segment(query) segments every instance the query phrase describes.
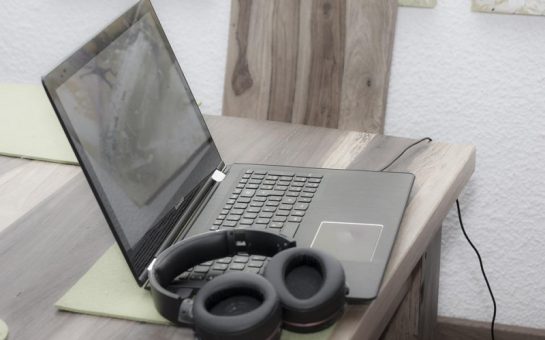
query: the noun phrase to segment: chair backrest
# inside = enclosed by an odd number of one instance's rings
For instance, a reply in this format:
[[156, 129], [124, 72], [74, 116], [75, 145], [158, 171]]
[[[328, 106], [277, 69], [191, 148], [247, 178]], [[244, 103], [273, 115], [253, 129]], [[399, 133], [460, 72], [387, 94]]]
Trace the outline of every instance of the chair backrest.
[[397, 0], [232, 0], [223, 108], [224, 115], [273, 120], [379, 133], [383, 132], [388, 85], [397, 10]]

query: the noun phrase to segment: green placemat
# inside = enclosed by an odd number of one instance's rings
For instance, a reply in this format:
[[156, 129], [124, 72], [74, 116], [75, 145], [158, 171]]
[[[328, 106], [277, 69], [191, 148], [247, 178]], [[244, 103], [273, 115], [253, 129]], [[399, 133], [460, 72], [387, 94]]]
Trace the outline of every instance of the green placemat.
[[11, 156], [73, 164], [77, 164], [77, 160], [74, 154], [43, 88], [39, 85], [15, 84], [0, 84], [0, 154]]
[[[155, 309], [149, 291], [139, 287], [135, 281], [126, 263], [118, 246], [114, 245], [109, 249], [105, 253], [81, 279], [55, 304], [58, 309], [71, 312], [116, 318], [159, 324], [169, 324]], [[321, 332], [309, 334], [300, 334], [283, 331], [282, 339], [328, 339], [333, 329], [332, 327]]]
[[0, 320], [0, 340], [4, 340], [7, 339], [8, 333], [8, 327], [4, 321], [2, 320]]

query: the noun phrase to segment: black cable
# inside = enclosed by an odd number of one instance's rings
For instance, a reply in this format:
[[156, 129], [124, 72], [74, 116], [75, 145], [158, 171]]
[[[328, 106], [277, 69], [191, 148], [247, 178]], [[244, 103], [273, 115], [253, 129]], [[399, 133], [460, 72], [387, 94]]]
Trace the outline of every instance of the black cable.
[[395, 158], [387, 165], [378, 171], [383, 171], [385, 170], [398, 160], [399, 158], [403, 156], [403, 154], [411, 148], [424, 141], [427, 140], [430, 142], [433, 140], [429, 137], [425, 137], [413, 143], [407, 147]]
[[482, 274], [486, 283], [489, 292], [493, 303], [493, 315], [491, 323], [491, 336], [492, 340], [495, 340], [494, 334], [494, 330], [497, 308], [495, 298], [490, 285], [486, 274], [484, 268], [483, 264], [482, 259], [479, 252], [468, 236], [465, 230], [462, 219], [459, 201], [457, 198], [456, 203], [459, 221], [461, 228], [466, 239], [475, 252], [478, 258]]
[[[481, 271], [485, 281], [493, 303], [493, 315], [491, 323], [491, 336], [492, 340], [495, 340], [495, 335], [494, 331], [497, 308], [496, 301], [484, 269], [482, 259], [479, 252], [475, 246], [470, 239], [465, 230], [462, 219], [460, 206], [458, 198], [456, 202], [457, 209], [459, 221], [462, 231], [466, 239], [475, 252], [478, 258], [480, 266]], [[430, 142], [433, 140], [429, 137], [425, 137], [413, 143], [407, 147], [396, 157], [387, 165], [380, 170], [381, 172], [385, 170], [398, 160], [406, 151], [418, 144], [426, 140]]]

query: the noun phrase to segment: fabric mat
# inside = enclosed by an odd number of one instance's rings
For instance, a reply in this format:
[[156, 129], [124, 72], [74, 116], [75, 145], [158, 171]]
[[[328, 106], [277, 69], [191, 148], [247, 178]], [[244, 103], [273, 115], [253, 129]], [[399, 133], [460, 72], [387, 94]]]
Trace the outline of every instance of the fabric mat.
[[39, 85], [19, 84], [0, 84], [0, 154], [10, 156], [73, 164], [77, 164], [77, 160], [73, 152], [43, 88]]
[[0, 320], [0, 340], [4, 340], [7, 339], [8, 333], [8, 327], [4, 321], [2, 320]]

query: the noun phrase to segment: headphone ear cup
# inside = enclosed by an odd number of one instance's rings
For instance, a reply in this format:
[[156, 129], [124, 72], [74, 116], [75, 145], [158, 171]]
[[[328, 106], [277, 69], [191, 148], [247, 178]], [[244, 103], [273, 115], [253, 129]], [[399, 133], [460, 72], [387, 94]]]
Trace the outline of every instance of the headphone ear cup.
[[193, 305], [194, 328], [198, 338], [203, 340], [258, 339], [279, 339], [281, 334], [282, 312], [278, 297], [274, 288], [267, 280], [258, 275], [240, 272], [229, 272], [215, 278], [202, 287], [195, 297]]
[[342, 314], [344, 310], [346, 289], [344, 269], [338, 260], [324, 252], [308, 248], [292, 248], [279, 253], [272, 258], [265, 269], [264, 277], [275, 287], [283, 309], [284, 328], [297, 332], [314, 332], [326, 328], [335, 322]]

